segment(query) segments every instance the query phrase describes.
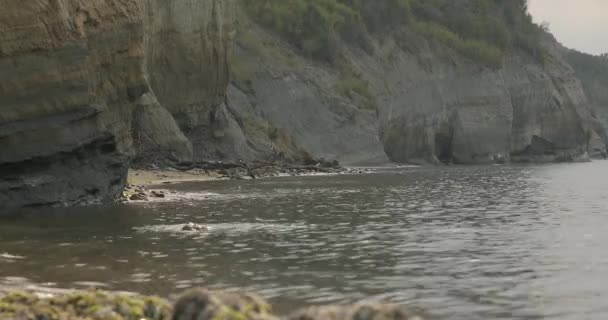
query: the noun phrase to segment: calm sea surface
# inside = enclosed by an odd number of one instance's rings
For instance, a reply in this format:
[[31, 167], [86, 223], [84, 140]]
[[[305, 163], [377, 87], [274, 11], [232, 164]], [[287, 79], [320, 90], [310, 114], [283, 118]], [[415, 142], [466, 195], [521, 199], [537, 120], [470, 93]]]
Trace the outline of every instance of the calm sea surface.
[[[421, 307], [445, 319], [608, 319], [608, 162], [563, 165], [414, 168], [386, 169], [373, 174], [353, 176], [280, 178], [255, 181], [188, 183], [170, 187], [200, 197], [196, 201], [30, 212], [14, 217], [0, 219], [0, 286], [37, 286], [58, 288], [97, 287], [169, 296], [194, 286], [250, 290], [262, 294], [285, 311], [299, 305], [351, 302], [364, 299], [393, 301]], [[180, 232], [180, 225], [188, 222], [207, 224], [211, 231], [199, 234]]]

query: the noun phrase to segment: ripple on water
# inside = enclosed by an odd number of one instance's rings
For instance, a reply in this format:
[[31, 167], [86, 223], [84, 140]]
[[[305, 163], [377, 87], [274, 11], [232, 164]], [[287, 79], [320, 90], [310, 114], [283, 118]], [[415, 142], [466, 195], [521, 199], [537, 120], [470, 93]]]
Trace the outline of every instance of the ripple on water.
[[275, 232], [282, 233], [296, 230], [306, 228], [306, 226], [301, 224], [280, 224], [258, 223], [215, 223], [213, 224], [205, 224], [208, 230], [204, 231], [184, 231], [183, 228], [184, 224], [164, 225], [150, 225], [134, 228], [135, 231], [141, 233], [164, 233], [185, 235], [196, 235], [196, 236], [217, 234], [221, 233], [226, 234], [251, 233], [259, 232], [261, 231], [271, 233]]
[[13, 255], [8, 253], [3, 253], [1, 254], [0, 255], [0, 262], [3, 261], [8, 262], [12, 262], [24, 259], [27, 257], [17, 255]]
[[[0, 287], [12, 277], [25, 277], [15, 283], [37, 284], [51, 282], [60, 287], [69, 287], [77, 283], [106, 284], [106, 288], [167, 295], [195, 286], [252, 290], [272, 299], [283, 311], [289, 306], [313, 303], [350, 302], [362, 299], [386, 300], [425, 307], [448, 319], [608, 319], [605, 301], [608, 297], [608, 290], [603, 281], [608, 273], [607, 235], [608, 181], [596, 173], [608, 169], [608, 162], [573, 165], [405, 168], [361, 176], [306, 177], [170, 186], [195, 193], [201, 190], [213, 190], [214, 194], [204, 199], [112, 208], [95, 219], [46, 219], [0, 224], [0, 250], [9, 256], [0, 256]], [[184, 233], [180, 228], [189, 222], [207, 225], [210, 231]]]

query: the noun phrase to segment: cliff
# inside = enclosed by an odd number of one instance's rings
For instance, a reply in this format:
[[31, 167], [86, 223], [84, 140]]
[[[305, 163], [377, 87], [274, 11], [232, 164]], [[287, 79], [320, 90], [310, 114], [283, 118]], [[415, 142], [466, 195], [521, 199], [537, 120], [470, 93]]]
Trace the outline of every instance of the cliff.
[[[169, 111], [179, 114], [194, 111], [204, 114], [210, 105], [222, 100], [227, 81], [226, 58], [230, 41], [231, 1], [215, 1], [73, 0], [27, 0], [19, 3], [4, 3], [0, 15], [0, 151], [0, 209], [13, 207], [84, 204], [114, 201], [123, 190], [130, 162], [137, 155], [179, 163], [192, 161], [192, 144], [180, 129]], [[166, 105], [161, 106], [155, 92]]]
[[[234, 0], [177, 0], [173, 1], [157, 0], [147, 0], [144, 17], [145, 31], [146, 68], [151, 86], [163, 108], [168, 111], [166, 118], [174, 117], [188, 141], [193, 147], [184, 148], [188, 152], [182, 152], [176, 157], [181, 161], [190, 162], [193, 156], [199, 159], [204, 158], [208, 152], [210, 137], [216, 124], [216, 107], [223, 103], [228, 81], [228, 59], [234, 35]], [[143, 156], [142, 161], [149, 161], [149, 157]], [[174, 145], [165, 142], [162, 147]]]
[[595, 123], [599, 136], [594, 139], [594, 144], [592, 151], [594, 156], [604, 158], [607, 156], [605, 149], [602, 149], [602, 142], [608, 140], [605, 126], [608, 122], [608, 55], [596, 56], [561, 47], [561, 52], [570, 65], [574, 68], [576, 75], [581, 81], [581, 83], [594, 113], [596, 114], [599, 121]]
[[0, 151], [0, 208], [11, 207], [73, 204], [94, 201], [110, 201], [122, 192], [131, 154], [130, 121], [130, 107], [147, 88], [143, 70], [143, 29], [139, 4], [134, 1], [29, 0], [20, 2], [3, 2], [0, 12]]
[[182, 165], [205, 159], [255, 160], [280, 157], [296, 161], [318, 156], [347, 164], [410, 163], [499, 163], [513, 161], [570, 161], [587, 159], [588, 152], [605, 153], [607, 136], [593, 98], [591, 103], [555, 39], [532, 24], [522, 2], [460, 1], [381, 0], [377, 2], [280, 0], [27, 0], [3, 5], [0, 20], [0, 208], [110, 202], [122, 192], [129, 166], [151, 163]]
[[[285, 131], [314, 155], [337, 159], [345, 163], [360, 164], [390, 161], [406, 163], [446, 163], [469, 164], [481, 163], [570, 161], [587, 159], [590, 145], [605, 150], [606, 140], [596, 139], [602, 130], [574, 71], [564, 59], [554, 38], [532, 23], [522, 3], [517, 8], [517, 1], [501, 4], [486, 3], [484, 9], [474, 8], [472, 2], [433, 2], [445, 4], [434, 7], [430, 2], [408, 1], [410, 7], [403, 8], [400, 1], [383, 0], [371, 8], [351, 6], [347, 9], [328, 6], [318, 12], [318, 21], [311, 22], [305, 19], [299, 22], [308, 28], [319, 25], [328, 11], [342, 14], [343, 27], [331, 28], [336, 22], [325, 25], [329, 38], [319, 38], [312, 34], [293, 33], [302, 25], [289, 25], [295, 18], [287, 15], [278, 1], [269, 0], [264, 2], [243, 1], [235, 52], [232, 82], [228, 92], [228, 108], [252, 115]], [[322, 51], [313, 44], [320, 41], [332, 50]], [[459, 16], [452, 18], [450, 5], [457, 6]], [[491, 30], [489, 35], [478, 35], [479, 30]], [[424, 16], [424, 10], [434, 10], [432, 15]], [[353, 19], [348, 10], [358, 10]], [[504, 43], [499, 40], [506, 33]], [[265, 16], [264, 11], [274, 12]]]

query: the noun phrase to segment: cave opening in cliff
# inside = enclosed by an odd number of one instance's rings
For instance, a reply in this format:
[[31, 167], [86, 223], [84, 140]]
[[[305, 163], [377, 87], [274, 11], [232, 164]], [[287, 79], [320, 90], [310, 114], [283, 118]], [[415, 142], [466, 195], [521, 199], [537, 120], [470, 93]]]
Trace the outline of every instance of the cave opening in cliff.
[[448, 164], [453, 161], [452, 144], [452, 138], [451, 134], [445, 133], [437, 133], [435, 136], [435, 154], [438, 160], [443, 163]]

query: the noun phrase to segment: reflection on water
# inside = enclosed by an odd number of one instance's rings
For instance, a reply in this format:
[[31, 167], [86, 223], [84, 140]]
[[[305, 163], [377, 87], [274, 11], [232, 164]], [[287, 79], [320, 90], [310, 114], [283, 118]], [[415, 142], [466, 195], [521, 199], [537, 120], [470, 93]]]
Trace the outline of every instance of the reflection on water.
[[[388, 300], [421, 306], [447, 319], [573, 319], [608, 319], [608, 251], [604, 248], [608, 240], [608, 181], [602, 177], [608, 168], [608, 161], [574, 165], [411, 168], [387, 170], [372, 175], [273, 179], [256, 181], [190, 183], [174, 187], [181, 190], [204, 193], [206, 199], [202, 201], [47, 211], [44, 215], [30, 213], [0, 220], [0, 284], [63, 287], [97, 287], [169, 295], [193, 286], [220, 288], [243, 288], [261, 293], [285, 310], [291, 306], [309, 303], [349, 302], [363, 299]], [[202, 233], [182, 232], [180, 226], [187, 222], [206, 224], [211, 230]]]

